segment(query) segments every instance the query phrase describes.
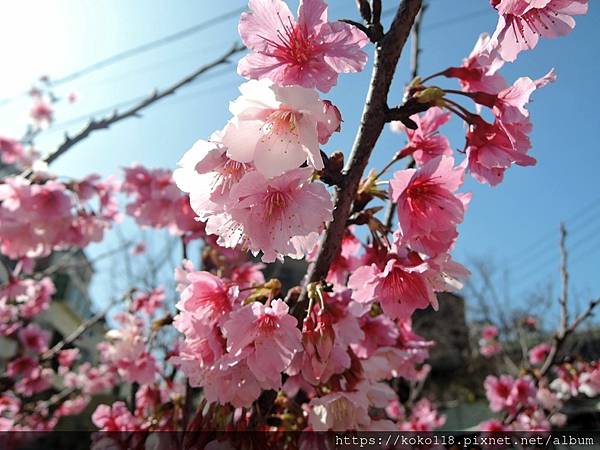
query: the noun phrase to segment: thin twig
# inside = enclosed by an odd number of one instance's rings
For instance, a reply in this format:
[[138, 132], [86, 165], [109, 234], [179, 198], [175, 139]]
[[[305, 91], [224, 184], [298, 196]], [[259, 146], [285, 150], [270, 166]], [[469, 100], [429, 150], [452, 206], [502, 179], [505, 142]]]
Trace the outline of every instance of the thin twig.
[[568, 310], [568, 292], [569, 274], [567, 266], [568, 260], [567, 262], [568, 255], [566, 247], [566, 243], [567, 231], [564, 223], [561, 223], [560, 228], [560, 250], [561, 264], [560, 268], [562, 289], [559, 301], [561, 313], [561, 327], [562, 331], [566, 330], [569, 321]]
[[[231, 56], [246, 49], [237, 42], [231, 49], [217, 59], [201, 67], [194, 72], [162, 91], [156, 90], [149, 96], [128, 109], [121, 112], [116, 111], [111, 115], [98, 120], [93, 119], [78, 133], [72, 137], [65, 135], [65, 139], [62, 144], [51, 153], [44, 158], [44, 162], [50, 164], [63, 155], [70, 149], [96, 131], [109, 128], [112, 125], [122, 120], [133, 117], [139, 117], [141, 111], [160, 100], [168, 96], [175, 94], [178, 89], [193, 82], [200, 76], [210, 70], [223, 64], [228, 63]], [[29, 176], [32, 171], [25, 171], [21, 176]]]
[[106, 314], [112, 305], [112, 303], [107, 308], [81, 323], [69, 336], [59, 342], [41, 356], [41, 360], [44, 361], [54, 358], [64, 347], [73, 344], [82, 335], [94, 325], [106, 316]]

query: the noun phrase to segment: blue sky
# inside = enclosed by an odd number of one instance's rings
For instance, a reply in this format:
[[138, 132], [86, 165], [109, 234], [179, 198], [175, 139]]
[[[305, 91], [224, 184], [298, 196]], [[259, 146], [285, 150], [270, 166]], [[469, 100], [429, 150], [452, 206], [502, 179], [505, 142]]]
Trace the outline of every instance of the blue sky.
[[[565, 39], [542, 40], [535, 51], [522, 53], [516, 63], [508, 65], [502, 71], [510, 82], [521, 76], [539, 77], [555, 66], [559, 81], [536, 93], [529, 108], [534, 125], [532, 155], [538, 159], [537, 167], [509, 169], [504, 183], [494, 189], [469, 181], [464, 189], [474, 193], [455, 252], [455, 259], [467, 263], [476, 256], [494, 262], [499, 269], [511, 271], [511, 291], [517, 301], [549, 278], [558, 279], [558, 227], [561, 220], [567, 220], [571, 258], [572, 292], [582, 300], [600, 293], [600, 195], [598, 171], [600, 156], [596, 137], [600, 124], [597, 108], [600, 101], [598, 51], [600, 11], [592, 5], [588, 16], [577, 18], [577, 29]], [[42, 3], [29, 1], [16, 2], [4, 8], [0, 42], [4, 63], [0, 75], [0, 99], [27, 90], [29, 83], [43, 73], [58, 78], [114, 54], [170, 34], [246, 4], [240, 0], [217, 2], [182, 0], [177, 2], [133, 0], [126, 2], [111, 0], [102, 2], [60, 0]], [[120, 168], [137, 160], [150, 167], [172, 167], [197, 138], [206, 138], [213, 130], [221, 128], [229, 117], [228, 102], [237, 96], [237, 85], [242, 82], [232, 66], [216, 70], [220, 75], [206, 77], [146, 111], [141, 119], [132, 119], [92, 136], [53, 165], [55, 172], [76, 177], [93, 171], [105, 175], [119, 173]], [[150, 92], [155, 87], [164, 87], [220, 54], [237, 39], [237, 19], [231, 19], [204, 31], [101, 70], [60, 87], [56, 92], [65, 95], [74, 90], [81, 98], [75, 105], [61, 105], [57, 111], [57, 130], [44, 133], [37, 143], [41, 151], [55, 148], [65, 130], [74, 133], [85, 124], [73, 119]], [[493, 32], [497, 16], [485, 0], [431, 0], [424, 21], [422, 37], [421, 75], [427, 75], [459, 63], [470, 51], [480, 32]], [[369, 69], [360, 74], [341, 77], [339, 85], [326, 96], [339, 106], [344, 116], [343, 132], [335, 136], [325, 148], [329, 152], [340, 149], [347, 153], [351, 146], [368, 84]], [[19, 135], [27, 110], [27, 102], [22, 99], [0, 107], [0, 132]], [[381, 167], [404, 142], [402, 137], [386, 130], [374, 153], [372, 167]], [[404, 52], [392, 91], [392, 102], [401, 100], [403, 85], [408, 81], [408, 51]], [[357, 18], [353, 1], [335, 0], [330, 2], [330, 18]], [[463, 148], [464, 133], [458, 120], [444, 128], [454, 148]], [[92, 247], [92, 254], [106, 250], [106, 245]], [[384, 0], [384, 9], [396, 5], [398, 1]], [[95, 287], [96, 294], [101, 295], [103, 286]]]

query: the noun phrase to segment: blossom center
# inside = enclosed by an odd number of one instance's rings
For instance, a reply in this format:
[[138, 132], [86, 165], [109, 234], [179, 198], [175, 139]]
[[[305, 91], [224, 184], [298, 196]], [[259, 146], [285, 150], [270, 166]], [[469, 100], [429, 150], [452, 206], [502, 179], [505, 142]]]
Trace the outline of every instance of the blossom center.
[[278, 324], [277, 319], [275, 316], [268, 314], [264, 314], [259, 317], [257, 325], [259, 330], [263, 333], [270, 333], [278, 328]]
[[262, 129], [263, 129], [264, 134], [269, 135], [273, 135], [272, 134], [280, 136], [288, 134], [292, 134], [298, 137], [298, 129], [296, 113], [286, 110], [278, 110], [273, 112], [268, 116]]
[[286, 193], [276, 190], [272, 190], [268, 189], [266, 194], [264, 198], [264, 205], [265, 211], [267, 216], [278, 216], [283, 211], [287, 208], [289, 201], [289, 197]]

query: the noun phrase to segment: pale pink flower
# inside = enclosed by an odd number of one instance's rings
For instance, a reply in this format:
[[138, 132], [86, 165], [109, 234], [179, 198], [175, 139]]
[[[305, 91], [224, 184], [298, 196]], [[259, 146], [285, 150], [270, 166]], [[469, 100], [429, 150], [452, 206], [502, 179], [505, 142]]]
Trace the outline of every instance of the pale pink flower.
[[422, 165], [442, 155], [451, 156], [453, 152], [449, 142], [447, 138], [439, 133], [438, 129], [450, 119], [450, 113], [444, 111], [438, 107], [433, 107], [423, 114], [415, 114], [409, 118], [419, 126], [415, 130], [409, 129], [399, 121], [391, 122], [390, 126], [393, 132], [402, 132], [406, 133], [408, 140], [407, 145], [400, 151], [402, 156], [412, 155], [417, 165]]
[[258, 381], [255, 375], [249, 368], [245, 362], [241, 362], [229, 368], [226, 362], [221, 370], [208, 373], [203, 381], [204, 394], [209, 402], [217, 402], [221, 404], [230, 404], [237, 408], [240, 407], [250, 407], [255, 400], [260, 396], [261, 388], [272, 389], [278, 388], [268, 384], [264, 385]]
[[588, 9], [588, 0], [492, 0], [492, 3], [499, 13], [499, 20], [492, 38], [493, 45], [498, 47], [498, 51], [505, 61], [514, 61], [521, 50], [532, 49], [536, 46], [540, 36], [547, 38], [552, 38], [568, 34], [574, 28], [576, 23], [572, 16], [586, 14]]
[[312, 399], [309, 404], [308, 422], [313, 431], [342, 431], [355, 430], [366, 427], [371, 423], [371, 419], [368, 414], [369, 402], [365, 389], [356, 391], [346, 392], [341, 391], [332, 393]]
[[37, 353], [41, 353], [48, 350], [48, 345], [50, 334], [48, 331], [43, 330], [36, 324], [32, 323], [18, 331], [18, 336], [19, 340], [25, 349]]
[[390, 182], [391, 192], [391, 198], [398, 204], [399, 231], [402, 241], [415, 250], [433, 256], [447, 252], [458, 235], [457, 226], [463, 221], [465, 206], [470, 199], [470, 195], [454, 194], [462, 183], [464, 178], [465, 166], [454, 167], [454, 161], [452, 157], [442, 156], [428, 162], [422, 167], [418, 169], [407, 169], [396, 172]]
[[207, 232], [219, 235], [231, 235], [232, 231], [240, 227], [243, 231], [244, 245], [256, 255], [262, 250], [262, 260], [267, 263], [286, 256], [298, 259], [303, 257], [310, 251], [324, 227], [332, 218], [332, 201], [326, 187], [321, 183], [308, 181], [313, 169], [307, 168], [299, 168], [269, 180], [258, 172], [249, 172], [233, 188], [230, 193], [230, 207], [228, 211], [232, 221], [216, 229], [207, 226]]
[[209, 141], [199, 140], [184, 155], [178, 163], [179, 168], [174, 171], [173, 177], [179, 188], [190, 195], [190, 203], [192, 208], [201, 220], [205, 220], [213, 214], [222, 212], [229, 198], [228, 194], [232, 188], [245, 174], [253, 169], [252, 164], [239, 162], [231, 159], [226, 155], [227, 149], [219, 142], [220, 136], [215, 133]]
[[543, 363], [548, 355], [551, 349], [551, 345], [548, 343], [541, 343], [530, 349], [529, 354], [529, 362], [533, 365], [539, 365]]
[[385, 314], [393, 318], [408, 319], [416, 309], [424, 309], [431, 305], [437, 309], [437, 299], [424, 274], [427, 269], [427, 264], [420, 261], [413, 261], [406, 257], [402, 257], [390, 253], [385, 261], [359, 267], [349, 278], [348, 287], [353, 290], [352, 298], [359, 303], [370, 303], [378, 300]]
[[337, 115], [330, 113], [315, 91], [297, 86], [282, 87], [275, 85], [270, 80], [252, 80], [241, 85], [239, 89], [242, 95], [230, 104], [230, 111], [234, 116], [223, 130], [222, 142], [227, 149], [227, 154], [230, 158], [243, 163], [253, 163], [256, 169], [268, 177], [276, 176], [300, 166], [306, 162], [319, 171], [323, 166], [319, 144], [325, 143], [339, 124]]
[[245, 45], [254, 52], [241, 60], [238, 66], [238, 73], [244, 77], [257, 79], [268, 78], [280, 85], [297, 85], [327, 92], [336, 84], [339, 73], [357, 72], [362, 70], [367, 60], [367, 54], [360, 49], [368, 43], [368, 37], [354, 26], [339, 21], [327, 22], [327, 5], [321, 0], [301, 0], [298, 10], [298, 21], [296, 21], [285, 3], [280, 0], [249, 0], [249, 12], [242, 14], [239, 25], [239, 33]]
[[496, 48], [492, 46], [490, 37], [487, 33], [483, 33], [479, 37], [470, 55], [464, 60], [462, 67], [451, 67], [442, 72], [445, 77], [458, 78], [464, 92], [483, 92], [492, 94], [496, 94], [506, 87], [507, 84], [503, 76], [496, 72], [503, 66], [504, 62], [498, 53]]
[[227, 350], [231, 355], [242, 354], [250, 370], [259, 381], [276, 388], [281, 387], [281, 373], [288, 368], [295, 354], [302, 350], [301, 339], [301, 332], [296, 328], [297, 320], [289, 314], [287, 304], [281, 300], [275, 300], [268, 306], [255, 302], [231, 313], [229, 320], [222, 325], [223, 333], [227, 340]]

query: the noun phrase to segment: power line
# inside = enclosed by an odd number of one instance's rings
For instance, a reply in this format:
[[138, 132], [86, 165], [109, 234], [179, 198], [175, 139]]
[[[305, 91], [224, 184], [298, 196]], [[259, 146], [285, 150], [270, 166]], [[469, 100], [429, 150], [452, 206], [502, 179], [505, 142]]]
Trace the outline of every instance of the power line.
[[[98, 70], [115, 64], [126, 59], [184, 38], [204, 30], [232, 18], [238, 16], [247, 9], [244, 6], [224, 13], [218, 16], [199, 23], [193, 26], [163, 37], [129, 49], [118, 53], [96, 62], [50, 82], [51, 86], [58, 86], [84, 76]], [[23, 93], [18, 96], [0, 100], [0, 106], [10, 102], [27, 93]]]
[[[77, 116], [58, 123], [44, 131], [43, 134], [48, 134], [68, 128], [71, 125], [98, 116], [129, 106], [146, 98], [148, 94], [138, 96], [104, 107], [100, 108], [94, 111]], [[232, 73], [230, 68], [226, 67], [226, 68], [208, 74], [194, 83], [195, 84], [207, 81], [225, 75]], [[187, 93], [181, 96], [189, 95]]]

